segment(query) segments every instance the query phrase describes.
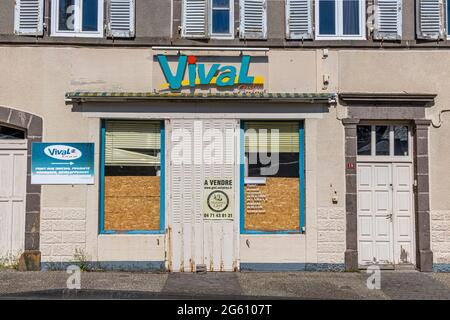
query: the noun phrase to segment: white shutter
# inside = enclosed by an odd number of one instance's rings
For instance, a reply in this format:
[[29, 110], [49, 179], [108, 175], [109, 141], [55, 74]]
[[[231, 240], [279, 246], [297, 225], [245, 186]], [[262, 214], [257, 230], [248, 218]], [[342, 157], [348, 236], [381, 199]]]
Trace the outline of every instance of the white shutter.
[[444, 35], [444, 25], [443, 0], [417, 0], [417, 39], [426, 39], [433, 40], [442, 39]]
[[187, 38], [206, 38], [208, 35], [207, 27], [208, 5], [208, 0], [183, 0], [182, 17], [182, 37]]
[[115, 38], [131, 38], [135, 36], [135, 0], [110, 0], [108, 8], [109, 10], [108, 15], [109, 19], [107, 36]]
[[400, 40], [402, 37], [402, 0], [377, 0], [375, 4], [375, 21], [374, 38], [382, 40]]
[[267, 0], [240, 0], [240, 39], [267, 39]]
[[15, 33], [19, 35], [30, 35], [43, 36], [43, 26], [44, 4], [44, 0], [16, 0], [15, 9]]
[[312, 39], [312, 0], [286, 0], [286, 37], [289, 39]]

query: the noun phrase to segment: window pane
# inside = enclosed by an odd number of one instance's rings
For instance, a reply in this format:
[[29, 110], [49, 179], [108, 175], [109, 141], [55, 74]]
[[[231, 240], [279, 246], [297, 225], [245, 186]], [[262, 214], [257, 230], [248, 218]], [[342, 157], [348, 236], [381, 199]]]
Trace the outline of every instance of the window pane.
[[336, 29], [335, 25], [336, 19], [335, 15], [336, 11], [336, 0], [319, 0], [319, 35], [336, 35]]
[[21, 130], [13, 128], [8, 127], [0, 126], [0, 139], [25, 139], [25, 132]]
[[231, 0], [213, 0], [213, 8], [229, 8], [229, 1]]
[[[299, 153], [272, 153], [267, 156], [277, 162], [278, 162], [276, 172], [270, 177], [299, 177]], [[264, 168], [268, 171], [270, 171], [270, 166], [275, 164], [271, 162], [272, 163], [266, 164], [265, 160], [264, 162], [258, 153], [246, 153], [247, 160], [249, 158], [248, 167], [248, 177], [263, 177], [268, 175], [263, 174], [262, 169]]]
[[371, 154], [371, 126], [357, 126], [357, 154], [360, 155], [365, 155], [370, 156]]
[[61, 31], [72, 31], [74, 30], [75, 18], [75, 0], [59, 0], [59, 19], [58, 30]]
[[212, 13], [212, 33], [221, 33], [225, 34], [230, 33], [230, 23], [229, 19], [230, 15], [230, 10], [225, 10], [222, 9], [218, 10], [213, 10]]
[[397, 156], [407, 156], [409, 155], [408, 140], [408, 126], [394, 126], [394, 155]]
[[359, 24], [360, 20], [359, 0], [343, 0], [343, 35], [360, 35], [360, 28]]
[[376, 126], [376, 155], [383, 156], [389, 156], [390, 154], [389, 131], [390, 133], [389, 126]]
[[83, 6], [82, 27], [82, 31], [98, 31], [98, 0], [83, 0]]

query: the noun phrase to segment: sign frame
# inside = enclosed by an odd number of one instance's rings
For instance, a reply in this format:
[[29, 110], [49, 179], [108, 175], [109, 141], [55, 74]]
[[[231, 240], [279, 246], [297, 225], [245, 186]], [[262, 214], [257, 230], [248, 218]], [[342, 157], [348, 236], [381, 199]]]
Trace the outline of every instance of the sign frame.
[[31, 185], [91, 185], [95, 184], [95, 144], [88, 142], [33, 142], [31, 153]]

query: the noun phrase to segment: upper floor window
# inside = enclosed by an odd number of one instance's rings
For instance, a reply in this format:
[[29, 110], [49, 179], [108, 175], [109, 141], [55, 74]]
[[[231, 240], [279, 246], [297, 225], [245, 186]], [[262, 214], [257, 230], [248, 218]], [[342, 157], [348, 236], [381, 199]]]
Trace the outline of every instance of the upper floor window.
[[[208, 38], [233, 39], [235, 34], [234, 19], [234, 0], [182, 0], [182, 20], [181, 35], [185, 38]], [[240, 0], [240, 16], [239, 37], [242, 39], [267, 39], [267, 0]]]
[[211, 22], [211, 36], [216, 37], [222, 37], [233, 38], [233, 4], [233, 0], [212, 0], [211, 10], [210, 14]]
[[[78, 37], [103, 37], [104, 31], [106, 31], [106, 36], [112, 38], [131, 38], [135, 36], [135, 0], [51, 0], [51, 36]], [[44, 16], [46, 1], [42, 0], [15, 0], [15, 35], [33, 36], [44, 36]]]
[[71, 37], [75, 36], [88, 37], [103, 37], [103, 1], [99, 0], [52, 0], [52, 35], [57, 36], [67, 36]]
[[316, 39], [365, 39], [365, 0], [318, 0], [316, 3]]

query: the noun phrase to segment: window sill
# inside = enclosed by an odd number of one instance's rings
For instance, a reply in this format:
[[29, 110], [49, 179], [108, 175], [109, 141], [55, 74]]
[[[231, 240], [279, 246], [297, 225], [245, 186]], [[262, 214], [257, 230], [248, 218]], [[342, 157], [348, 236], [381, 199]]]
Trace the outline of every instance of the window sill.
[[56, 32], [52, 32], [50, 36], [52, 37], [56, 37], [75, 38], [102, 38], [104, 37], [103, 33], [72, 33]]
[[215, 40], [233, 40], [236, 38], [232, 35], [212, 35], [211, 34], [210, 39]]
[[240, 234], [243, 235], [278, 235], [282, 236], [295, 235], [303, 235], [305, 234], [304, 230], [303, 232], [298, 230], [286, 231], [259, 231], [245, 230], [241, 230]]
[[99, 233], [99, 236], [106, 236], [115, 235], [119, 236], [140, 235], [162, 235], [166, 232], [163, 230], [150, 230], [146, 231], [142, 230], [128, 231], [120, 231], [104, 230]]
[[358, 36], [346, 37], [328, 36], [316, 36], [314, 40], [320, 41], [327, 40], [334, 41], [338, 40], [341, 41], [352, 40], [356, 40], [363, 41], [368, 39], [364, 36]]

